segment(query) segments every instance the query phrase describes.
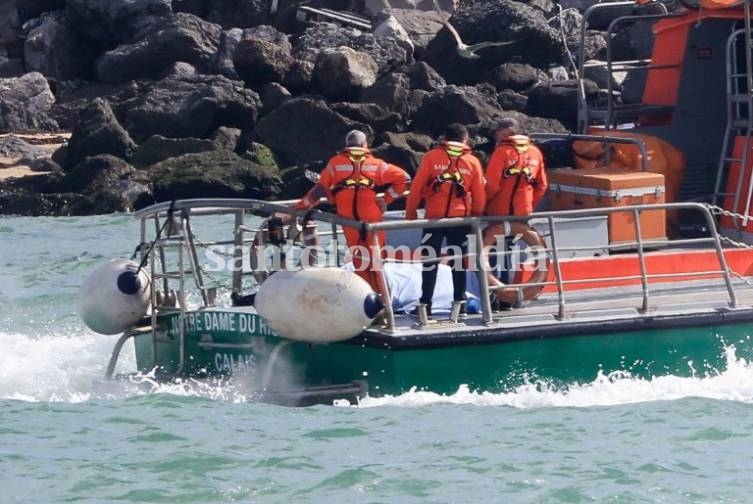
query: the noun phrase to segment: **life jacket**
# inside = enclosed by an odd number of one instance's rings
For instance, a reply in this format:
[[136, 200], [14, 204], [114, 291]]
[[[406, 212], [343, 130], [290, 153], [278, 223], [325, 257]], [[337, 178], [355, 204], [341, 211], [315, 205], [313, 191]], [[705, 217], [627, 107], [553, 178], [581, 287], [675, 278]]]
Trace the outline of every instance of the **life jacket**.
[[537, 181], [531, 167], [531, 158], [529, 146], [530, 144], [528, 137], [521, 135], [512, 135], [505, 143], [512, 145], [516, 154], [515, 158], [511, 158], [508, 164], [503, 171], [503, 177], [506, 179], [513, 177], [517, 177], [516, 185], [522, 180], [535, 186]]
[[377, 202], [375, 180], [369, 176], [370, 171], [376, 177], [379, 164], [384, 162], [371, 157], [368, 149], [357, 147], [348, 147], [335, 158], [338, 162], [333, 166], [337, 172], [348, 168], [342, 161], [347, 160], [350, 167], [350, 173], [336, 182], [330, 189], [332, 195], [339, 214], [357, 220], [374, 220], [381, 217], [381, 209]]
[[[516, 198], [526, 197], [526, 201], [532, 199], [534, 190], [538, 185], [539, 160], [531, 148], [529, 137], [522, 135], [513, 135], [501, 144], [506, 153], [504, 164], [501, 171], [500, 190], [493, 199], [489, 201], [489, 213], [496, 214], [516, 215]], [[525, 205], [532, 205], [532, 200]]]
[[[471, 150], [462, 142], [443, 142], [440, 148], [436, 149], [437, 154], [441, 152], [446, 158], [447, 167], [442, 173], [429, 180], [428, 186], [424, 192], [428, 207], [443, 206], [441, 213], [445, 216], [457, 216], [462, 206], [462, 216], [469, 216], [468, 196], [466, 186], [467, 182], [463, 174], [463, 169], [459, 166], [462, 156]], [[439, 213], [435, 210], [432, 214]]]

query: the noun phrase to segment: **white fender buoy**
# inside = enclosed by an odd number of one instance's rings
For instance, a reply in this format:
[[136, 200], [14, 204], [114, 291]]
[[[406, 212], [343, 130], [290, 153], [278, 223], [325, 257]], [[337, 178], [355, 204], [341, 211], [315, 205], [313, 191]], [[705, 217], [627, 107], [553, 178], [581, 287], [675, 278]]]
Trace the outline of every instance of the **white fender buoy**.
[[256, 295], [255, 304], [258, 313], [275, 332], [281, 336], [293, 340], [322, 343], [346, 340], [357, 335], [370, 325], [383, 306], [369, 284], [354, 273], [337, 268], [310, 268], [297, 271], [279, 271], [269, 277], [260, 287]]
[[79, 289], [78, 304], [79, 314], [86, 326], [97, 333], [109, 335], [120, 333], [134, 325], [146, 314], [150, 299], [150, 279], [145, 270], [138, 271], [139, 264], [123, 259], [112, 259], [92, 272]]

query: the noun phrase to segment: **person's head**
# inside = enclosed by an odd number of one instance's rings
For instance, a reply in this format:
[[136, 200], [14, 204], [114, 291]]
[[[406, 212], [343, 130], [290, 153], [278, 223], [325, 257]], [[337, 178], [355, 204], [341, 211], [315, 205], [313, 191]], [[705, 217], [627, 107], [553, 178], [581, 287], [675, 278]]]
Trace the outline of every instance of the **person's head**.
[[368, 147], [368, 141], [367, 137], [365, 133], [359, 130], [352, 130], [348, 132], [345, 138], [345, 148], [364, 148], [364, 149]]
[[469, 139], [468, 131], [465, 126], [459, 123], [451, 123], [446, 127], [444, 135], [444, 140], [447, 142], [456, 142], [467, 143]]
[[496, 142], [500, 143], [512, 136], [520, 133], [520, 127], [518, 121], [512, 117], [504, 117], [498, 121], [498, 122], [494, 132]]

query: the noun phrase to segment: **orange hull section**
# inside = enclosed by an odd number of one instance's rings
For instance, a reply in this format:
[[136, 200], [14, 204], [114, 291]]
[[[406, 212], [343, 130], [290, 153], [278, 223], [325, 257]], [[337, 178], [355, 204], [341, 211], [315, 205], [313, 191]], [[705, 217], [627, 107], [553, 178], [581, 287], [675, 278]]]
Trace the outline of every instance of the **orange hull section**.
[[[640, 285], [640, 279], [620, 278], [604, 280], [598, 278], [636, 276], [641, 274], [636, 253], [617, 255], [605, 257], [564, 260], [560, 263], [563, 280], [587, 280], [582, 283], [566, 285], [564, 290], [571, 291], [608, 287], [614, 287]], [[649, 275], [666, 274], [679, 274], [674, 277], [648, 279], [651, 284], [718, 278], [722, 282], [720, 274], [712, 274], [700, 276], [694, 273], [701, 271], [719, 269], [715, 251], [708, 250], [662, 252], [646, 253], [646, 271]], [[745, 249], [724, 250], [729, 269], [741, 275], [753, 275], [753, 252]], [[543, 292], [557, 292], [556, 286], [547, 286]], [[549, 280], [553, 280], [555, 274], [550, 271]], [[530, 278], [530, 273], [526, 272], [525, 278]], [[595, 279], [589, 283], [588, 279]]]

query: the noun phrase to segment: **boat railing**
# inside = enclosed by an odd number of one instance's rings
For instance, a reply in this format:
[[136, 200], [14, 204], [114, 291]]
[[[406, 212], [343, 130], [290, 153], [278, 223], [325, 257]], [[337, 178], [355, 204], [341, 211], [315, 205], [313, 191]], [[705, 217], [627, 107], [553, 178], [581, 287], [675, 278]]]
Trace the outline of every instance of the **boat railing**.
[[[731, 276], [714, 218], [707, 206], [699, 203], [666, 203], [621, 207], [585, 209], [533, 213], [529, 218], [545, 221], [551, 245], [536, 252], [549, 255], [555, 279], [539, 282], [530, 282], [505, 284], [504, 288], [545, 287], [556, 287], [558, 302], [557, 318], [562, 319], [567, 316], [567, 286], [608, 282], [640, 281], [641, 290], [641, 313], [649, 310], [650, 291], [649, 286], [652, 280], [668, 281], [673, 279], [702, 278], [717, 276], [723, 279], [731, 308], [738, 304]], [[561, 256], [564, 252], [580, 250], [587, 247], [567, 246], [558, 246], [556, 219], [603, 216], [623, 212], [631, 213], [633, 217], [635, 240], [607, 245], [607, 248], [634, 248], [640, 274], [634, 275], [615, 275], [611, 271], [607, 276], [584, 279], [565, 279], [561, 271]], [[486, 224], [521, 221], [520, 217], [500, 216], [484, 216], [467, 218], [451, 218], [438, 220], [386, 221], [365, 225], [368, 231], [384, 231], [417, 228], [439, 228], [465, 225], [471, 227], [477, 246], [477, 252], [463, 256], [476, 261], [480, 290], [483, 321], [487, 324], [494, 324], [490, 303], [491, 288], [487, 276], [488, 271], [488, 255], [500, 256], [511, 255], [514, 251], [487, 252], [483, 246], [483, 230]], [[684, 210], [700, 212], [704, 217], [710, 233], [708, 237], [675, 240], [646, 240], [642, 237], [640, 213], [657, 210], [672, 211]], [[699, 245], [712, 246], [715, 252], [718, 268], [699, 271], [668, 273], [649, 273], [646, 263], [647, 249], [675, 248]], [[388, 313], [388, 329], [394, 328], [394, 314]], [[442, 260], [454, 259], [459, 256], [443, 256]]]
[[[617, 94], [612, 81], [616, 72], [632, 72], [678, 68], [678, 64], [654, 64], [650, 58], [615, 61], [613, 51], [613, 39], [618, 29], [632, 23], [657, 20], [675, 15], [668, 12], [666, 5], [659, 1], [651, 1], [639, 5], [632, 1], [597, 2], [584, 11], [581, 27], [578, 58], [578, 131], [585, 134], [592, 120], [600, 120], [606, 130], [615, 127], [619, 121], [628, 122], [634, 120], [640, 115], [664, 115], [671, 112], [673, 108], [661, 105], [636, 104], [616, 105], [615, 100]], [[586, 38], [592, 16], [606, 11], [619, 12], [626, 9], [634, 11], [638, 8], [638, 13], [616, 17], [608, 25], [606, 36], [606, 62], [585, 62]], [[606, 107], [591, 107], [587, 99], [584, 80], [586, 69], [604, 69], [606, 74]], [[659, 13], [650, 13], [653, 8], [659, 9]]]
[[[562, 319], [568, 316], [569, 291], [585, 284], [618, 284], [628, 282], [640, 286], [640, 312], [650, 310], [651, 284], [681, 279], [718, 277], [723, 280], [730, 306], [737, 306], [737, 300], [730, 271], [716, 226], [715, 218], [706, 204], [687, 202], [539, 212], [528, 217], [542, 223], [550, 244], [535, 252], [544, 256], [551, 271], [543, 282], [505, 283], [504, 288], [520, 289], [535, 286], [556, 291], [557, 303], [556, 318]], [[238, 199], [234, 200], [197, 199], [177, 201], [153, 206], [136, 213], [142, 220], [142, 233], [147, 220], [155, 220], [155, 228], [159, 231], [158, 223], [172, 214], [181, 215], [180, 235], [162, 237], [149, 255], [154, 281], [164, 280], [163, 292], [167, 292], [167, 279], [179, 280], [177, 306], [160, 307], [153, 288], [152, 327], [156, 327], [157, 310], [180, 311], [181, 317], [185, 316], [187, 276], [193, 276], [195, 285], [205, 292], [195, 248], [210, 244], [196, 240], [191, 228], [190, 217], [200, 215], [231, 214], [235, 216], [235, 240], [215, 242], [242, 246], [252, 240], [243, 235], [259, 231], [245, 226], [244, 217], [247, 212], [263, 215], [284, 214], [293, 217], [308, 217], [331, 226], [330, 236], [337, 240], [341, 227], [356, 227], [372, 236], [371, 247], [379, 248], [376, 231], [413, 230], [469, 225], [476, 246], [462, 256], [475, 265], [478, 276], [482, 322], [487, 325], [504, 323], [504, 316], [495, 320], [491, 307], [491, 294], [493, 290], [488, 277], [490, 256], [504, 257], [518, 252], [511, 250], [487, 251], [484, 246], [484, 229], [489, 225], [521, 221], [520, 217], [502, 216], [461, 217], [432, 220], [390, 220], [368, 223], [346, 219], [330, 213], [317, 210], [309, 212], [295, 208], [286, 203]], [[634, 240], [605, 246], [609, 249], [630, 249], [638, 267], [636, 272], [620, 276], [609, 270], [601, 277], [578, 278], [564, 278], [561, 267], [564, 255], [570, 252], [585, 250], [592, 247], [559, 245], [558, 220], [608, 216], [621, 212], [631, 213], [634, 226]], [[708, 237], [678, 239], [644, 239], [641, 227], [641, 215], [644, 211], [698, 211], [705, 220], [709, 233]], [[663, 273], [650, 271], [646, 262], [647, 253], [660, 249], [702, 246], [715, 251], [717, 267], [697, 271]], [[398, 327], [383, 263], [393, 261], [429, 262], [422, 259], [383, 258], [375, 253], [371, 267], [381, 276], [382, 295], [385, 307], [384, 331], [397, 331]], [[164, 278], [158, 263], [164, 259], [164, 247], [174, 246], [178, 241], [178, 271]], [[249, 272], [233, 270], [233, 291], [240, 291], [242, 274]], [[435, 260], [450, 260], [458, 256], [445, 255]], [[240, 254], [243, 247], [235, 247], [233, 254]], [[208, 296], [201, 296], [205, 305], [210, 304]], [[183, 339], [181, 322], [179, 336]], [[142, 245], [142, 253], [146, 253], [146, 247]], [[142, 244], [146, 237], [142, 234]]]

